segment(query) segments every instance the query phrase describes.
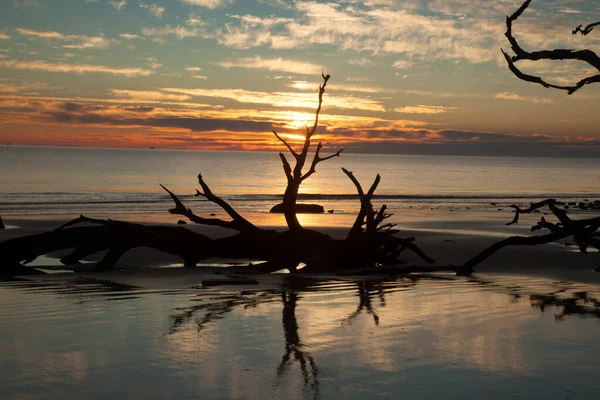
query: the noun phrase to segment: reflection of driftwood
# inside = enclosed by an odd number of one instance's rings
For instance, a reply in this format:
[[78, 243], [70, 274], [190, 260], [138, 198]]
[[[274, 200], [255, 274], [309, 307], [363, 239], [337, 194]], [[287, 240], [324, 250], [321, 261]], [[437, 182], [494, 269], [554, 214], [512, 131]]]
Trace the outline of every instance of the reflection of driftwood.
[[578, 246], [581, 253], [586, 253], [589, 246], [595, 247], [600, 250], [600, 232], [596, 232], [600, 227], [600, 217], [578, 220], [571, 219], [567, 214], [567, 212], [559, 207], [556, 200], [552, 199], [548, 199], [537, 203], [531, 203], [530, 207], [522, 209], [516, 205], [510, 206], [515, 209], [515, 215], [512, 221], [506, 225], [509, 225], [517, 223], [521, 214], [528, 214], [547, 206], [554, 215], [558, 219], [557, 223], [548, 222], [543, 216], [536, 225], [531, 227], [531, 231], [546, 229], [550, 232], [543, 235], [526, 237], [520, 236], [513, 236], [500, 241], [485, 249], [477, 255], [469, 260], [464, 264], [465, 268], [471, 269], [492, 255], [497, 251], [508, 246], [536, 245], [549, 243], [572, 236], [574, 241]]
[[284, 291], [281, 298], [283, 302], [282, 321], [284, 331], [285, 343], [285, 352], [277, 368], [277, 378], [279, 382], [291, 365], [293, 355], [293, 360], [299, 364], [302, 375], [304, 388], [304, 392], [312, 392], [314, 398], [319, 398], [319, 393], [318, 366], [309, 352], [305, 350], [300, 338], [298, 331], [299, 328], [295, 313], [299, 296], [295, 291], [289, 292]]
[[570, 297], [564, 298], [558, 297], [555, 293], [549, 294], [534, 294], [530, 295], [530, 299], [532, 306], [539, 308], [543, 313], [549, 307], [554, 307], [559, 309], [559, 313], [555, 314], [556, 321], [564, 320], [567, 316], [578, 316], [600, 318], [600, 300], [589, 297], [588, 292], [576, 292]]
[[[204, 302], [202, 298], [197, 299], [202, 304], [197, 304], [189, 307], [178, 309], [176, 313], [172, 315], [172, 321], [170, 333], [174, 333], [180, 330], [186, 324], [195, 318], [198, 332], [202, 331], [208, 324], [220, 319], [238, 307], [250, 308], [265, 302], [271, 301], [276, 298], [277, 294], [275, 291], [247, 292], [242, 291], [239, 295], [233, 295], [220, 301], [215, 301], [212, 298], [211, 301]], [[201, 317], [197, 317], [199, 313], [204, 313]]]
[[359, 304], [356, 310], [346, 318], [345, 323], [350, 325], [356, 317], [364, 310], [368, 314], [372, 316], [375, 324], [379, 325], [379, 315], [374, 311], [371, 299], [375, 293], [379, 298], [381, 307], [384, 307], [386, 303], [385, 298], [384, 289], [381, 282], [360, 281], [357, 282], [358, 290]]
[[[522, 48], [512, 34], [512, 25], [530, 5], [531, 0], [527, 0], [511, 16], [507, 16], [506, 22], [507, 30], [505, 34], [515, 55], [510, 55], [502, 50], [509, 68], [518, 78], [522, 80], [539, 84], [547, 88], [552, 88], [566, 91], [571, 94], [587, 84], [600, 82], [600, 74], [593, 75], [582, 79], [578, 82], [572, 85], [557, 85], [549, 83], [540, 77], [524, 73], [515, 65], [518, 61], [525, 60], [537, 61], [540, 60], [572, 60], [584, 62], [600, 72], [600, 58], [596, 53], [589, 49], [579, 50], [561, 49], [545, 50], [529, 52]], [[582, 29], [581, 25], [573, 30], [573, 34], [581, 33], [582, 35], [586, 35], [592, 31], [594, 27], [600, 24], [600, 21], [589, 25]]]

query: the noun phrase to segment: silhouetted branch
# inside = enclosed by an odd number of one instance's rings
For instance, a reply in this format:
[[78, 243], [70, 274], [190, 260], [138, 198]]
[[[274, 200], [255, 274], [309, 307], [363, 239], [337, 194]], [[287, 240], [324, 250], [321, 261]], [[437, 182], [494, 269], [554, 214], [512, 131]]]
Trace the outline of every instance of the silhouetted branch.
[[190, 221], [198, 224], [222, 227], [228, 229], [239, 230], [239, 226], [233, 221], [225, 221], [220, 219], [214, 218], [207, 218], [201, 217], [193, 213], [191, 209], [185, 207], [176, 195], [164, 186], [161, 183], [160, 186], [168, 193], [175, 203], [175, 208], [169, 209], [169, 213], [176, 215], [181, 215], [187, 217]]
[[279, 140], [285, 145], [293, 156], [297, 159], [299, 156], [299, 155], [284, 139], [278, 135], [276, 131], [272, 130], [274, 131], [272, 131], [277, 138]]
[[302, 182], [303, 181], [309, 177], [315, 172], [316, 172], [316, 167], [318, 163], [329, 160], [330, 159], [335, 157], [339, 157], [341, 152], [344, 150], [342, 149], [341, 149], [334, 154], [324, 157], [320, 157], [320, 151], [322, 147], [322, 143], [320, 142], [319, 142], [310, 168], [309, 171], [300, 178]]
[[539, 209], [551, 204], [556, 204], [556, 199], [547, 199], [543, 201], [536, 203], [530, 203], [530, 207], [526, 209], [522, 209], [517, 205], [510, 205], [509, 207], [515, 209], [515, 213], [514, 217], [512, 221], [506, 224], [507, 226], [510, 225], [515, 224], [518, 222], [520, 214], [528, 214]]
[[342, 170], [354, 184], [357, 190], [361, 204], [361, 208], [351, 229], [347, 238], [359, 236], [362, 231], [362, 226], [366, 224], [366, 228], [367, 232], [375, 232], [377, 229], [377, 222], [371, 201], [372, 198], [377, 187], [380, 182], [380, 175], [377, 175], [367, 194], [365, 194], [361, 185], [351, 172], [344, 168]]
[[548, 229], [550, 233], [543, 235], [527, 237], [517, 236], [510, 237], [493, 244], [465, 263], [465, 267], [472, 269], [478, 264], [488, 258], [500, 249], [509, 246], [536, 245], [549, 243], [572, 236], [581, 253], [586, 253], [588, 245], [600, 249], [600, 242], [597, 238], [599, 232], [595, 232], [600, 228], [600, 217], [580, 220], [572, 220], [567, 214], [565, 210], [559, 208], [555, 199], [547, 199], [537, 203], [531, 203], [528, 208], [522, 209], [516, 205], [511, 205], [515, 210], [515, 215], [512, 221], [506, 224], [511, 225], [518, 222], [520, 214], [528, 214], [547, 206], [552, 213], [561, 222], [557, 223], [548, 222], [543, 216], [537, 224], [531, 227], [531, 231], [537, 231], [543, 229]]
[[[507, 30], [505, 34], [515, 55], [511, 56], [502, 50], [510, 70], [520, 79], [539, 84], [547, 88], [553, 88], [567, 91], [569, 95], [573, 93], [585, 85], [592, 83], [600, 82], [600, 74], [587, 77], [581, 80], [574, 85], [564, 86], [551, 84], [547, 82], [540, 77], [523, 73], [516, 67], [515, 63], [522, 60], [529, 60], [533, 61], [544, 60], [575, 60], [585, 62], [600, 72], [600, 57], [594, 52], [587, 49], [581, 50], [558, 49], [527, 52], [517, 42], [512, 33], [512, 25], [530, 5], [531, 0], [526, 0], [516, 12], [506, 18], [506, 22]], [[590, 24], [592, 25], [586, 33], [578, 27], [573, 33], [581, 32], [586, 35], [596, 24]]]
[[282, 162], [284, 171], [288, 182], [288, 184], [292, 181], [293, 181], [292, 171], [291, 167], [284, 154], [283, 153], [279, 153], [280, 158]]
[[515, 236], [507, 238], [498, 242], [487, 248], [474, 257], [467, 261], [464, 265], [467, 267], [473, 268], [502, 248], [509, 246], [520, 246], [527, 245], [529, 246], [550, 243], [567, 237], [571, 234], [563, 230], [559, 231], [556, 231], [549, 234], [529, 237]]
[[582, 25], [580, 25], [573, 30], [572, 34], [574, 35], [578, 33], [581, 33], [581, 35], [585, 36], [591, 32], [595, 26], [596, 26], [600, 25], [600, 22], [597, 22], [589, 24], [584, 28], [582, 30]]
[[258, 230], [254, 225], [244, 218], [229, 205], [226, 201], [219, 197], [213, 194], [209, 187], [205, 182], [201, 174], [198, 174], [198, 181], [203, 191], [204, 192], [196, 191], [196, 196], [202, 196], [214, 203], [218, 205], [228, 214], [239, 227], [239, 231]]
[[322, 144], [318, 145], [310, 170], [304, 176], [302, 171], [306, 162], [311, 143], [311, 138], [315, 133], [317, 128], [323, 100], [323, 95], [330, 76], [322, 73], [323, 84], [319, 86], [318, 106], [315, 112], [315, 121], [312, 128], [306, 127], [306, 131], [303, 145], [300, 153], [296, 152], [287, 141], [274, 132], [275, 136], [282, 142], [295, 158], [295, 164], [293, 169], [283, 154], [279, 153], [287, 180], [287, 186], [283, 196], [282, 207], [288, 228], [293, 231], [299, 231], [303, 229], [296, 215], [296, 206], [300, 184], [315, 172], [318, 163], [339, 155], [342, 150], [333, 155], [321, 158], [319, 154]]
[[[0, 252], [3, 262], [10, 266], [22, 262], [27, 263], [42, 255], [50, 253], [58, 250], [77, 249], [65, 258], [64, 262], [73, 261], [78, 262], [81, 258], [99, 251], [108, 250], [108, 252], [98, 264], [97, 269], [106, 270], [112, 268], [121, 256], [128, 250], [138, 247], [147, 247], [156, 249], [163, 252], [180, 256], [186, 265], [195, 265], [195, 261], [210, 256], [212, 252], [219, 253], [222, 248], [214, 240], [212, 248], [205, 245], [211, 241], [205, 236], [180, 227], [164, 226], [149, 226], [121, 221], [107, 220], [100, 220], [82, 216], [52, 231], [6, 240], [0, 244]], [[90, 223], [90, 226], [73, 226], [81, 223]]]

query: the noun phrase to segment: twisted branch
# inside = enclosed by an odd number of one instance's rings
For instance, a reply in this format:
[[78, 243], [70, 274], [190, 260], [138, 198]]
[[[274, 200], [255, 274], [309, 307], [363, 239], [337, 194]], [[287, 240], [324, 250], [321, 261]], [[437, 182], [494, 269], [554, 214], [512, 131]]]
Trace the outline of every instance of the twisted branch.
[[594, 27], [600, 25], [600, 22], [597, 22], [589, 24], [583, 29], [582, 30], [582, 25], [580, 25], [573, 30], [571, 34], [576, 35], [577, 33], [581, 33], [582, 36], [586, 36], [588, 34], [592, 31]]
[[319, 142], [310, 168], [308, 172], [301, 177], [300, 180], [303, 181], [309, 177], [315, 172], [316, 172], [316, 167], [318, 163], [329, 160], [330, 159], [335, 157], [339, 157], [341, 152], [344, 150], [342, 149], [341, 149], [334, 154], [324, 157], [320, 157], [320, 151], [322, 147], [322, 143], [320, 142]]
[[290, 144], [277, 134], [277, 132], [273, 130], [274, 131], [272, 131], [277, 138], [279, 140], [286, 146], [295, 159], [298, 159], [299, 155], [291, 146]]
[[555, 223], [548, 222], [543, 216], [539, 222], [531, 227], [532, 232], [544, 229], [548, 229], [550, 233], [543, 235], [527, 237], [519, 236], [515, 236], [507, 238], [496, 243], [485, 249], [464, 264], [465, 267], [471, 269], [492, 255], [497, 251], [508, 246], [536, 245], [549, 243], [572, 236], [574, 241], [578, 246], [581, 253], [587, 253], [587, 249], [590, 245], [600, 250], [600, 242], [597, 238], [600, 234], [597, 230], [600, 228], [600, 217], [580, 220], [572, 220], [567, 214], [565, 210], [558, 208], [556, 199], [547, 199], [537, 203], [531, 203], [528, 208], [522, 209], [516, 205], [511, 205], [515, 210], [515, 215], [512, 221], [505, 225], [510, 225], [518, 223], [520, 214], [528, 214], [547, 206], [559, 222]]
[[[522, 80], [539, 84], [547, 88], [551, 88], [568, 91], [569, 96], [585, 85], [593, 83], [600, 82], [600, 74], [587, 77], [582, 79], [574, 85], [563, 86], [548, 83], [540, 77], [524, 73], [517, 68], [515, 63], [521, 60], [529, 60], [533, 61], [544, 60], [576, 60], [585, 62], [596, 69], [600, 72], [600, 58], [596, 53], [591, 50], [586, 49], [582, 50], [558, 49], [529, 52], [523, 49], [512, 35], [512, 25], [529, 6], [532, 0], [527, 0], [522, 4], [520, 8], [511, 15], [506, 17], [507, 30], [505, 34], [515, 55], [511, 56], [503, 50], [501, 50], [507, 62], [509, 68], [515, 76]], [[573, 34], [580, 32], [585, 35], [590, 32], [593, 28], [600, 23], [589, 24], [583, 31], [580, 26], [574, 30]]]

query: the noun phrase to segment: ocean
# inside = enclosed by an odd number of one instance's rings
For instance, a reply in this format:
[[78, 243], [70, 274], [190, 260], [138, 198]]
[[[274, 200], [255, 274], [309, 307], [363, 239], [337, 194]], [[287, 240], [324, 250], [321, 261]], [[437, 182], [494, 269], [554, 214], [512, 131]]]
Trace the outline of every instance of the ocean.
[[[201, 172], [214, 193], [228, 200], [238, 210], [255, 218], [267, 217], [269, 209], [280, 201], [286, 183], [279, 156], [273, 152], [207, 151], [146, 149], [121, 149], [49, 147], [0, 146], [0, 216], [37, 217], [76, 216], [82, 213], [92, 216], [114, 216], [125, 219], [132, 214], [138, 219], [165, 221], [174, 219], [166, 211], [173, 203], [159, 185], [163, 184], [179, 195], [189, 207], [200, 212], [220, 212], [215, 205], [193, 195], [198, 185], [196, 175]], [[571, 201], [600, 199], [600, 160], [591, 158], [549, 158], [351, 154], [342, 153], [341, 157], [319, 164], [316, 173], [301, 186], [301, 202], [318, 203], [339, 216], [353, 216], [359, 208], [355, 187], [340, 169], [344, 167], [352, 171], [366, 190], [379, 172], [382, 178], [373, 203], [387, 205], [393, 213], [472, 210], [495, 210], [514, 203], [523, 204], [545, 198], [554, 198]]]

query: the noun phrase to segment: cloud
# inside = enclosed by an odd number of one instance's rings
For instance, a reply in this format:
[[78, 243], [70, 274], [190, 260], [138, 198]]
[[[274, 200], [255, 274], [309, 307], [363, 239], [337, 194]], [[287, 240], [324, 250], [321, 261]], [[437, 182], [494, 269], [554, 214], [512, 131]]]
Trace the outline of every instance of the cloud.
[[129, 40], [137, 39], [142, 38], [138, 35], [136, 34], [122, 33], [124, 34], [120, 34], [119, 36], [124, 39]]
[[[261, 104], [265, 104], [277, 107], [306, 108], [314, 109], [318, 103], [315, 94], [311, 93], [299, 93], [277, 92], [272, 93], [264, 92], [251, 91], [243, 89], [198, 89], [176, 88], [164, 88], [163, 91], [185, 94], [193, 96], [217, 98], [224, 98], [243, 103]], [[383, 105], [377, 101], [350, 96], [329, 96], [327, 100], [327, 108], [355, 109], [373, 111], [385, 111]]]
[[507, 100], [523, 101], [527, 101], [535, 103], [548, 104], [553, 103], [553, 100], [549, 98], [544, 98], [532, 97], [522, 96], [516, 93], [506, 92], [498, 93], [493, 98]]
[[264, 59], [258, 55], [254, 57], [241, 58], [234, 61], [228, 61], [217, 64], [225, 68], [230, 68], [235, 67], [239, 68], [260, 69], [265, 69], [271, 71], [278, 71], [298, 74], [319, 75], [322, 71], [322, 66], [306, 62], [290, 59], [276, 58]]
[[208, 78], [208, 76], [200, 75], [192, 75], [192, 78], [203, 80], [207, 80]]
[[34, 91], [42, 89], [48, 89], [49, 85], [45, 83], [27, 82], [17, 81], [19, 82], [6, 82], [0, 79], [0, 93], [6, 94], [7, 93], [17, 93]]
[[24, 28], [16, 28], [17, 31], [22, 35], [27, 36], [31, 36], [48, 39], [62, 39], [66, 36], [62, 34], [54, 31], [42, 31]]
[[189, 100], [192, 96], [186, 95], [170, 94], [157, 91], [123, 90], [125, 89], [111, 89], [110, 92], [116, 96], [129, 99], [136, 100], [143, 102], [171, 101], [185, 101]]
[[120, 0], [118, 1], [109, 1], [108, 3], [116, 9], [119, 10], [123, 9], [126, 6], [127, 2], [126, 0]]
[[142, 8], [143, 8], [147, 9], [150, 14], [155, 16], [159, 18], [162, 18], [162, 16], [165, 10], [165, 7], [158, 6], [157, 4], [149, 4], [141, 3], [138, 5]]
[[[360, 86], [355, 85], [339, 84], [334, 84], [329, 90], [333, 92], [343, 91], [344, 92], [372, 93], [385, 93], [390, 92], [390, 90], [378, 87]], [[286, 86], [300, 90], [308, 90], [313, 91], [317, 91], [320, 83], [313, 83], [305, 81], [294, 81], [290, 84], [287, 84]]]
[[153, 69], [155, 69], [160, 68], [163, 64], [158, 63], [158, 61], [156, 58], [152, 57], [149, 57], [148, 56], [146, 65]]
[[407, 106], [395, 108], [393, 111], [401, 113], [418, 114], [436, 114], [445, 113], [452, 110], [456, 110], [456, 107], [435, 106], [423, 105], [416, 105], [414, 106]]
[[25, 28], [16, 28], [17, 32], [24, 36], [35, 38], [73, 42], [73, 43], [61, 46], [64, 48], [87, 49], [107, 49], [110, 45], [118, 42], [113, 39], [107, 39], [102, 36], [97, 36], [93, 37], [82, 35], [76, 35], [64, 34], [54, 31], [44, 31]]
[[42, 3], [38, 0], [13, 0], [13, 4], [15, 8], [36, 8], [40, 7]]
[[[476, 8], [471, 4], [469, 14], [459, 16], [454, 12], [434, 12], [430, 9], [420, 10], [420, 6], [411, 7], [414, 2], [380, 1], [358, 2], [354, 1], [332, 2], [297, 1], [292, 5], [298, 15], [292, 19], [263, 18], [255, 16], [230, 16], [233, 20], [217, 33], [216, 39], [226, 46], [243, 49], [260, 46], [269, 46], [273, 48], [305, 48], [315, 45], [330, 45], [340, 50], [361, 52], [402, 54], [419, 59], [466, 59], [475, 64], [500, 59], [497, 49], [502, 40], [504, 11], [500, 11], [497, 5], [480, 2]], [[425, 8], [433, 8], [437, 2], [421, 2]], [[463, 8], [468, 9], [468, 4], [462, 4]]]
[[113, 68], [100, 65], [78, 64], [51, 63], [43, 61], [34, 61], [2, 60], [0, 63], [0, 67], [24, 70], [33, 70], [60, 73], [75, 73], [79, 74], [96, 73], [104, 73], [119, 76], [131, 77], [140, 76], [147, 76], [151, 74], [151, 71], [138, 68]]
[[200, 67], [185, 67], [185, 70], [189, 72], [199, 72], [203, 69]]
[[559, 12], [569, 14], [581, 14], [582, 12], [582, 11], [575, 9], [567, 7], [560, 9]]
[[188, 28], [181, 26], [172, 27], [169, 25], [164, 26], [166, 27], [160, 28], [143, 28], [141, 33], [145, 36], [160, 38], [165, 36], [172, 35], [176, 36], [180, 40], [189, 37], [197, 37], [201, 32], [196, 28]]
[[11, 38], [10, 36], [3, 32], [0, 32], [0, 40], [6, 40]]
[[182, 3], [192, 5], [204, 7], [211, 9], [213, 9], [224, 6], [233, 2], [233, 0], [180, 0]]
[[356, 65], [363, 66], [373, 65], [375, 63], [369, 58], [363, 57], [360, 59], [354, 59], [348, 60], [348, 64], [352, 65]]
[[411, 68], [414, 64], [412, 62], [403, 60], [398, 60], [392, 64], [392, 67], [399, 69], [407, 69]]

